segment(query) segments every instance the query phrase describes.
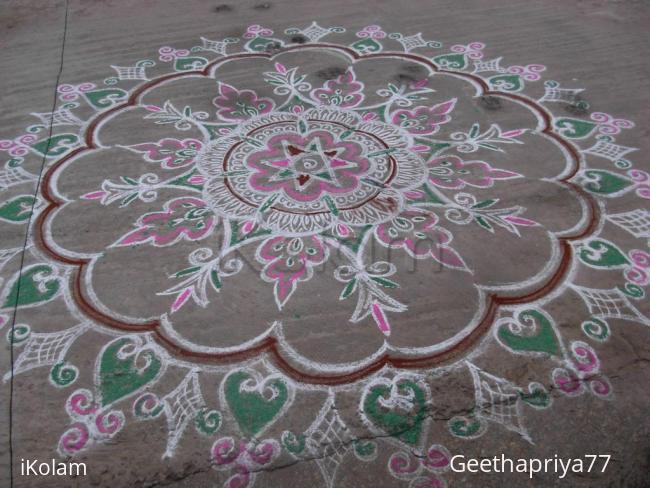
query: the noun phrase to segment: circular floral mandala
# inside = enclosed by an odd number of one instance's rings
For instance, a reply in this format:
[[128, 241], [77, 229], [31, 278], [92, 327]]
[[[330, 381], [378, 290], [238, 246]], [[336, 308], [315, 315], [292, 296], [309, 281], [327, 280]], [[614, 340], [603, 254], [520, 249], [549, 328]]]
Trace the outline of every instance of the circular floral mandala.
[[[580, 157], [573, 146], [552, 130], [550, 114], [539, 104], [514, 92], [519, 88], [456, 71], [417, 55], [371, 53], [334, 45], [311, 44], [288, 47], [275, 54], [235, 54], [147, 82], [130, 97], [94, 118], [86, 132], [86, 145], [60, 159], [44, 178], [50, 204], [40, 220], [42, 245], [63, 262], [77, 262], [80, 275], [77, 297], [82, 307], [103, 322], [125, 330], [152, 330], [172, 352], [222, 364], [272, 350], [282, 370], [307, 382], [337, 384], [360, 378], [389, 362], [404, 367], [421, 367], [446, 361], [475, 344], [490, 327], [499, 304], [526, 303], [552, 292], [566, 272], [570, 242], [593, 232], [599, 209], [589, 194], [570, 181], [580, 166]], [[298, 61], [306, 55], [321, 66], [344, 55], [348, 63], [319, 84], [301, 71]], [[231, 80], [240, 63], [252, 63], [261, 88], [256, 90]], [[66, 229], [79, 224], [81, 214], [98, 214], [97, 203], [106, 207], [105, 217], [81, 224], [87, 230], [72, 237]], [[391, 66], [397, 62], [417, 75], [398, 86], [392, 82]], [[109, 159], [123, 161], [122, 174], [98, 180]], [[240, 329], [238, 334], [209, 334], [196, 323], [213, 323], [222, 330]], [[86, 187], [65, 189], [65, 182], [82, 171]], [[140, 129], [125, 135], [120, 129], [141, 116]], [[507, 107], [506, 114], [482, 107], [486, 99]], [[468, 124], [463, 113], [479, 112], [479, 120]], [[169, 287], [152, 291], [150, 284], [169, 280]], [[111, 283], [123, 279], [130, 285], [118, 290]], [[250, 290], [256, 273], [264, 284]], [[137, 303], [129, 299], [134, 293], [145, 298]], [[534, 68], [527, 78], [537, 79]]]
[[[321, 42], [321, 38], [345, 30], [312, 26], [286, 31], [307, 42], [290, 43], [258, 25], [247, 28], [244, 51], [233, 52], [237, 39], [207, 40], [190, 51], [161, 47], [159, 64], [146, 60], [122, 68], [100, 88], [92, 83], [59, 86], [61, 106], [23, 136], [0, 144], [12, 156], [0, 178], [1, 189], [37, 180], [21, 165], [33, 153], [48, 160], [38, 199], [24, 194], [0, 204], [0, 219], [17, 225], [35, 215], [33, 234], [41, 260], [9, 278], [0, 296], [3, 309], [33, 307], [59, 299], [86, 318], [82, 324], [59, 332], [38, 333], [18, 323], [8, 335], [13, 345], [25, 347], [15, 363], [14, 374], [45, 364], [52, 366], [51, 383], [62, 388], [76, 381], [78, 369], [65, 361], [67, 350], [87, 330], [109, 331], [112, 337], [97, 356], [93, 389], [76, 389], [65, 406], [72, 423], [59, 442], [60, 453], [73, 454], [119, 433], [127, 419], [116, 403], [140, 392], [132, 407], [137, 419], [168, 416], [167, 455], [172, 455], [190, 419], [201, 434], [213, 435], [222, 425], [222, 411], [209, 410], [200, 390], [199, 371], [227, 371], [219, 386], [219, 408], [228, 409], [243, 440], [223, 436], [212, 445], [215, 468], [236, 471], [231, 480], [245, 487], [254, 481], [254, 472], [285, 452], [296, 458], [322, 455], [315, 441], [329, 424], [362, 461], [376, 458], [376, 444], [355, 440], [336, 411], [336, 392], [360, 384], [359, 411], [365, 428], [411, 450], [395, 453], [388, 462], [389, 473], [416, 486], [441, 486], [450, 455], [442, 445], [424, 446], [431, 387], [423, 373], [452, 364], [466, 365], [474, 385], [477, 405], [471, 414], [451, 419], [448, 432], [457, 437], [478, 438], [493, 421], [529, 439], [521, 407], [548, 408], [551, 396], [540, 382], [521, 387], [469, 363], [490, 340], [509, 352], [552, 360], [551, 382], [568, 397], [587, 392], [607, 398], [612, 390], [592, 346], [582, 340], [565, 341], [543, 305], [570, 288], [584, 301], [588, 314], [581, 329], [590, 341], [604, 342], [610, 334], [607, 318], [649, 322], [632, 301], [643, 298], [649, 281], [650, 256], [640, 248], [627, 251], [601, 235], [606, 221], [639, 239], [649, 239], [650, 216], [644, 208], [608, 214], [603, 200], [629, 194], [649, 198], [648, 175], [624, 157], [636, 149], [616, 144], [613, 136], [634, 125], [630, 121], [588, 111], [577, 89], [562, 88], [556, 81], [539, 82], [544, 65], [501, 66], [501, 58], [484, 60], [482, 42], [453, 46], [446, 52], [440, 43], [366, 26], [350, 46]], [[277, 440], [257, 441], [291, 405], [299, 390], [328, 388], [327, 400], [304, 435], [285, 430]], [[623, 273], [624, 281], [606, 289], [587, 288], [576, 281], [577, 268]], [[148, 390], [171, 365], [189, 370], [177, 388], [161, 398]], [[582, 116], [556, 117], [547, 108], [563, 103]], [[499, 415], [487, 401], [498, 395], [512, 405]], [[0, 253], [0, 267], [18, 254], [7, 248]], [[619, 172], [588, 164], [592, 158], [609, 162]], [[57, 131], [42, 140], [38, 135], [50, 122]], [[338, 465], [330, 472], [321, 466], [330, 486]]]

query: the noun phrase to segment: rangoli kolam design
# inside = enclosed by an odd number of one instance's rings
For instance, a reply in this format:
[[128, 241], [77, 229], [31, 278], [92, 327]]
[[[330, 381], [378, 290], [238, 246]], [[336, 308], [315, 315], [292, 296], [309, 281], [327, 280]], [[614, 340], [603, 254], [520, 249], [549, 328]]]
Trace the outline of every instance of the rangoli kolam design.
[[[14, 309], [63, 302], [80, 321], [54, 331], [39, 331], [20, 321], [6, 334], [15, 349], [14, 376], [36, 367], [49, 371], [51, 387], [71, 390], [64, 408], [70, 420], [53, 450], [70, 457], [117, 436], [132, 422], [157, 421], [167, 426], [166, 457], [172, 456], [191, 428], [204, 436], [215, 468], [232, 474], [228, 486], [252, 486], [260, 468], [288, 459], [317, 458], [326, 486], [334, 486], [340, 463], [375, 460], [382, 444], [394, 446], [386, 468], [393, 477], [420, 486], [443, 486], [450, 455], [442, 439], [427, 439], [433, 381], [459, 370], [475, 394], [473, 411], [448, 421], [447, 435], [472, 440], [497, 427], [532, 442], [525, 417], [552, 406], [550, 387], [569, 397], [590, 394], [607, 399], [614, 393], [596, 352], [612, 333], [608, 321], [622, 319], [650, 325], [638, 306], [649, 282], [650, 255], [644, 249], [650, 239], [649, 174], [632, 167], [633, 148], [617, 144], [615, 137], [635, 124], [617, 116], [590, 111], [577, 89], [543, 78], [543, 64], [508, 65], [481, 42], [452, 45], [366, 26], [349, 46], [335, 42], [346, 30], [315, 24], [278, 33], [254, 24], [240, 38], [206, 39], [193, 49], [160, 48], [157, 59], [112, 67], [117, 74], [102, 83], [60, 84], [56, 111], [34, 115], [41, 120], [20, 137], [0, 142], [9, 159], [0, 175], [0, 192], [38, 180], [27, 168], [29, 157], [45, 157], [46, 165], [36, 201], [28, 193], [0, 201], [2, 225], [32, 225], [28, 265], [2, 283], [2, 324]], [[488, 346], [516, 357], [537, 358], [542, 376], [524, 385], [493, 373], [481, 357]], [[569, 294], [583, 311], [580, 335], [564, 338], [546, 304]], [[97, 353], [92, 383], [82, 383], [73, 345], [92, 330], [106, 339]], [[310, 425], [298, 433], [287, 421], [298, 396], [315, 390], [324, 393]], [[339, 395], [355, 395], [362, 430], [352, 428], [335, 407]], [[601, 273], [607, 286], [597, 290], [581, 283], [582, 270]], [[636, 205], [610, 212], [607, 203], [625, 194]], [[169, 392], [160, 380], [173, 369], [184, 378]], [[0, 267], [19, 256], [20, 249], [0, 250]], [[622, 248], [615, 240], [621, 233], [636, 239], [637, 248]], [[219, 390], [206, 392], [207, 380]]]

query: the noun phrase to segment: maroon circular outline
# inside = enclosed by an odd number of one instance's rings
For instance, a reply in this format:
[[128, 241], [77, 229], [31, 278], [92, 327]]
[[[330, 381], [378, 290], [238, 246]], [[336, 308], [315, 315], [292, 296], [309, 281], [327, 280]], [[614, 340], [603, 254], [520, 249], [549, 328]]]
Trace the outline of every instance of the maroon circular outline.
[[[267, 353], [272, 362], [289, 377], [302, 383], [322, 385], [342, 385], [361, 379], [388, 365], [402, 369], [423, 368], [450, 362], [474, 345], [489, 331], [500, 306], [530, 303], [547, 295], [561, 283], [570, 267], [572, 259], [571, 241], [582, 239], [594, 232], [600, 219], [600, 209], [594, 197], [569, 180], [580, 170], [581, 160], [578, 148], [552, 130], [552, 116], [548, 110], [531, 99], [516, 94], [491, 90], [483, 79], [473, 74], [440, 68], [430, 60], [415, 54], [396, 52], [361, 54], [346, 46], [324, 43], [316, 43], [284, 47], [274, 53], [236, 53], [210, 62], [203, 69], [162, 75], [135, 88], [126, 101], [96, 116], [88, 125], [84, 134], [84, 146], [74, 149], [56, 161], [45, 173], [40, 191], [48, 204], [38, 215], [35, 226], [35, 241], [45, 253], [61, 263], [76, 266], [72, 286], [72, 295], [79, 308], [92, 319], [112, 329], [131, 332], [150, 332], [156, 342], [173, 354], [192, 361], [214, 364], [225, 364], [239, 362]], [[91, 259], [74, 259], [60, 254], [47, 243], [44, 237], [44, 226], [49, 216], [64, 203], [55, 196], [49, 187], [52, 177], [65, 162], [84, 152], [96, 149], [95, 133], [100, 122], [123, 109], [136, 105], [141, 94], [164, 81], [193, 75], [208, 76], [213, 67], [233, 59], [255, 58], [271, 59], [280, 54], [296, 50], [315, 48], [333, 49], [347, 53], [354, 60], [378, 58], [400, 58], [414, 61], [427, 66], [435, 73], [447, 74], [473, 81], [480, 87], [482, 96], [495, 96], [513, 100], [527, 106], [544, 120], [544, 128], [541, 132], [561, 145], [571, 157], [574, 167], [570, 174], [554, 181], [560, 182], [577, 193], [588, 205], [589, 219], [584, 229], [575, 235], [558, 237], [561, 255], [557, 269], [543, 284], [533, 291], [521, 296], [501, 296], [496, 293], [486, 294], [487, 305], [480, 321], [468, 335], [448, 349], [419, 358], [395, 357], [389, 352], [385, 352], [370, 363], [354, 371], [336, 374], [321, 374], [305, 373], [284, 358], [280, 350], [278, 338], [270, 336], [254, 347], [236, 352], [220, 354], [189, 350], [164, 334], [159, 319], [143, 323], [127, 323], [105, 314], [88, 301], [84, 293], [82, 277]]]

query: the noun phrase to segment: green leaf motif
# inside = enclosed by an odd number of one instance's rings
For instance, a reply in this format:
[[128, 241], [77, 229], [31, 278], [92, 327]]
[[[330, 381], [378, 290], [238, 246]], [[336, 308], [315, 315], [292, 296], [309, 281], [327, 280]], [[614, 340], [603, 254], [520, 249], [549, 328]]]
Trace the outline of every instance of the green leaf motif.
[[538, 310], [531, 309], [520, 312], [517, 317], [516, 322], [514, 320], [503, 323], [497, 330], [497, 338], [501, 344], [515, 352], [533, 352], [549, 354], [555, 356], [559, 356], [560, 352], [559, 343], [554, 329], [548, 317]]
[[341, 294], [340, 299], [342, 300], [347, 298], [355, 291], [357, 283], [357, 279], [356, 278], [352, 278], [344, 288]]
[[480, 216], [475, 216], [475, 221], [482, 227], [486, 229], [486, 230], [493, 231], [493, 227], [492, 226], [484, 217]]
[[30, 217], [32, 213], [32, 208], [36, 201], [34, 197], [30, 195], [20, 195], [0, 204], [0, 220], [4, 220], [13, 223], [21, 223], [27, 221]]
[[498, 202], [498, 199], [487, 199], [479, 202], [471, 206], [472, 209], [477, 209], [489, 207], [493, 205]]
[[384, 278], [376, 277], [372, 277], [371, 279], [378, 284], [383, 287], [393, 289], [397, 288], [400, 286], [398, 284], [390, 280]]
[[[285, 381], [280, 378], [268, 378], [263, 382], [244, 371], [236, 371], [228, 376], [224, 384], [224, 394], [226, 401], [242, 432], [246, 437], [253, 437], [261, 431], [277, 417], [289, 399], [289, 390]], [[265, 395], [267, 391], [271, 393]]]
[[174, 277], [178, 278], [181, 277], [192, 274], [200, 270], [202, 266], [195, 266], [187, 268], [186, 268], [179, 271], [174, 274]]
[[184, 186], [200, 190], [203, 188], [203, 184], [191, 183], [189, 181], [192, 177], [198, 175], [199, 173], [197, 170], [193, 169], [187, 172], [175, 179], [168, 183], [174, 186]]
[[604, 240], [597, 239], [591, 241], [580, 247], [579, 254], [580, 260], [589, 265], [604, 268], [615, 268], [622, 267], [631, 264], [621, 250], [612, 243]]
[[141, 347], [141, 338], [122, 337], [115, 340], [108, 344], [104, 350], [99, 361], [99, 390], [103, 407], [134, 393], [155, 379], [162, 369], [162, 364], [160, 359], [153, 350]]
[[592, 133], [597, 126], [597, 124], [587, 121], [570, 118], [561, 118], [556, 120], [554, 124], [560, 135], [570, 138], [579, 139], [587, 137]]
[[22, 274], [9, 285], [9, 292], [4, 301], [2, 308], [9, 308], [32, 305], [41, 304], [53, 299], [58, 293], [60, 289], [60, 280], [55, 271], [50, 265], [44, 264], [36, 264], [23, 269]]
[[[363, 410], [366, 416], [378, 427], [389, 435], [413, 446], [417, 444], [421, 435], [424, 421], [426, 417], [426, 393], [415, 381], [408, 379], [403, 379], [392, 385], [381, 384], [371, 387], [363, 403]], [[411, 409], [405, 412], [405, 407], [410, 405]]]
[[211, 270], [210, 273], [210, 281], [214, 289], [217, 291], [222, 287], [222, 283], [221, 281], [217, 270]]

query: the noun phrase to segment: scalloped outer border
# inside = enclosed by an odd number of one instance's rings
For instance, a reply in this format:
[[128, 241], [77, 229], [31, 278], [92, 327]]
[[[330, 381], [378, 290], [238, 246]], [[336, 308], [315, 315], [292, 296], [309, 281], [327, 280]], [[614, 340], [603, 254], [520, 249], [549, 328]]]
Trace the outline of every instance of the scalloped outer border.
[[[63, 264], [75, 266], [72, 295], [80, 309], [93, 320], [114, 329], [131, 332], [150, 332], [156, 341], [172, 354], [191, 361], [215, 364], [237, 363], [267, 353], [272, 362], [289, 377], [299, 382], [320, 385], [342, 385], [362, 379], [388, 365], [402, 369], [424, 368], [448, 363], [473, 346], [489, 331], [497, 314], [499, 307], [530, 303], [544, 297], [553, 291], [564, 279], [572, 261], [572, 241], [583, 239], [595, 231], [600, 220], [600, 209], [594, 197], [569, 180], [575, 176], [580, 169], [582, 161], [579, 151], [574, 145], [552, 130], [553, 116], [547, 109], [530, 99], [520, 95], [492, 90], [482, 78], [473, 74], [440, 68], [432, 61], [419, 55], [400, 52], [391, 52], [360, 54], [348, 47], [326, 42], [284, 47], [273, 53], [237, 53], [217, 59], [207, 64], [203, 69], [167, 74], [149, 81], [135, 88], [126, 101], [103, 112], [90, 121], [84, 133], [84, 146], [74, 149], [55, 162], [44, 175], [40, 192], [48, 204], [39, 215], [36, 222], [35, 242], [50, 256]], [[84, 295], [82, 277], [90, 259], [73, 259], [59, 254], [46, 242], [44, 228], [49, 215], [64, 203], [56, 198], [49, 186], [53, 175], [68, 160], [84, 152], [96, 149], [95, 134], [98, 125], [106, 118], [126, 108], [137, 105], [142, 94], [162, 82], [187, 76], [209, 76], [212, 69], [227, 61], [246, 58], [259, 58], [272, 59], [280, 54], [296, 50], [322, 48], [341, 51], [352, 57], [355, 61], [363, 59], [395, 57], [416, 61], [427, 66], [435, 73], [444, 73], [470, 80], [480, 86], [482, 96], [494, 96], [514, 100], [528, 107], [539, 115], [544, 122], [544, 127], [541, 132], [553, 139], [563, 147], [573, 161], [573, 167], [569, 174], [555, 181], [563, 183], [574, 191], [588, 203], [589, 218], [583, 230], [576, 235], [559, 237], [560, 257], [557, 268], [548, 279], [534, 291], [525, 295], [504, 297], [496, 293], [487, 294], [483, 316], [472, 331], [461, 340], [447, 349], [427, 356], [414, 358], [395, 357], [387, 351], [370, 363], [354, 371], [340, 374], [314, 374], [301, 371], [284, 357], [279, 347], [280, 340], [272, 336], [267, 337], [260, 343], [245, 350], [222, 354], [210, 353], [191, 350], [165, 335], [160, 320], [134, 324], [118, 320], [101, 312]]]

